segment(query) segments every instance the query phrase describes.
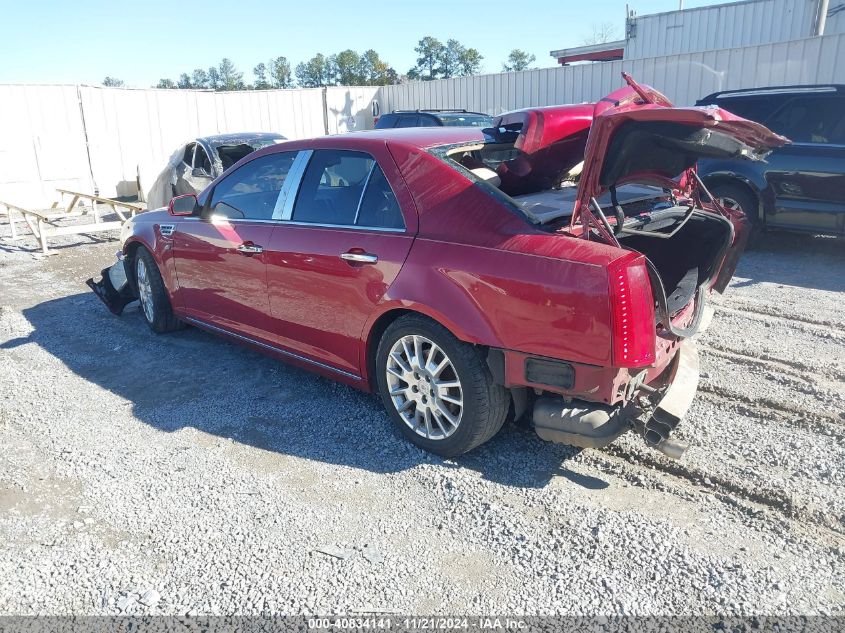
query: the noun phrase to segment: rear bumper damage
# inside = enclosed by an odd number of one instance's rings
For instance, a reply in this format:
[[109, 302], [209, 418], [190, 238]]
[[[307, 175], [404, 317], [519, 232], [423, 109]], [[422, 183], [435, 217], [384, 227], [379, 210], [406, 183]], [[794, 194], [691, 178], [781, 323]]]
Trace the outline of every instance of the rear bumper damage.
[[85, 282], [114, 315], [120, 315], [126, 305], [137, 299], [128, 281], [122, 253], [117, 253], [118, 261], [110, 267], [102, 270], [100, 282], [90, 278]]
[[554, 396], [540, 396], [535, 403], [531, 420], [537, 433], [544, 440], [587, 448], [603, 448], [631, 429], [642, 436], [648, 445], [675, 459], [679, 458], [688, 446], [671, 435], [690, 407], [696, 393], [699, 379], [699, 359], [695, 342], [687, 339], [680, 346], [666, 372], [666, 387], [656, 390], [644, 384], [624, 406], [612, 407]]

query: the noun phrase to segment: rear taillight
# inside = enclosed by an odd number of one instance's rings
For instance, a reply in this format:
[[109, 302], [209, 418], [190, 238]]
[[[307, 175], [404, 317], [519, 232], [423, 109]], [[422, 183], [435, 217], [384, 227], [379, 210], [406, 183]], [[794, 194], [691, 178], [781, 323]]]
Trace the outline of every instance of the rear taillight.
[[656, 330], [655, 325], [654, 302], [645, 261], [642, 255], [632, 253], [612, 263], [609, 267], [610, 296], [612, 312], [612, 357], [613, 365], [619, 367], [641, 367], [651, 365], [655, 360]]
[[373, 120], [373, 125], [375, 126], [378, 122], [380, 118], [379, 116], [375, 116]]

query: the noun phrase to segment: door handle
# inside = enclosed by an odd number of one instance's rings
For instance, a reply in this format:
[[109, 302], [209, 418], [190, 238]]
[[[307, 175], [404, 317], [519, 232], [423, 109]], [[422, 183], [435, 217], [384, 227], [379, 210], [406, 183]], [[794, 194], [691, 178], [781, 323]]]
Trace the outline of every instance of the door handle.
[[341, 259], [351, 262], [373, 264], [378, 263], [378, 256], [374, 254], [363, 252], [347, 252], [340, 255]]
[[245, 255], [250, 255], [263, 253], [263, 247], [259, 245], [245, 243], [238, 246], [236, 250], [241, 253]]

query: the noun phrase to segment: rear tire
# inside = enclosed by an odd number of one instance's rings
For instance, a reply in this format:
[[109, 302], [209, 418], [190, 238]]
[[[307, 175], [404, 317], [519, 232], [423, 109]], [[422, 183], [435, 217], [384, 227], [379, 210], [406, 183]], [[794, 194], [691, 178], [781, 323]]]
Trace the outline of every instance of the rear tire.
[[144, 318], [151, 330], [157, 333], [166, 333], [184, 328], [185, 324], [174, 316], [169, 296], [154, 258], [150, 252], [144, 247], [138, 247], [133, 260], [134, 285], [141, 305], [141, 311]]
[[762, 227], [762, 222], [759, 216], [759, 203], [757, 197], [745, 186], [737, 183], [729, 182], [719, 183], [709, 188], [714, 197], [724, 206], [730, 209], [742, 211], [754, 229], [759, 229]]
[[378, 388], [384, 405], [397, 428], [411, 442], [423, 449], [445, 457], [453, 457], [469, 451], [492, 438], [502, 427], [509, 409], [510, 399], [507, 390], [494, 382], [489, 369], [478, 349], [455, 338], [446, 328], [420, 315], [408, 315], [398, 319], [386, 329], [379, 344], [375, 364]]

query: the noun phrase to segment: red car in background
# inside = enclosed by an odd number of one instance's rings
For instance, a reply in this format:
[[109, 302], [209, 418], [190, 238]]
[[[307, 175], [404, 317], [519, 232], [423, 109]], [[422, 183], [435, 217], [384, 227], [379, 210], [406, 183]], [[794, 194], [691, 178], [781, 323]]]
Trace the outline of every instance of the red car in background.
[[122, 260], [91, 286], [115, 313], [137, 297], [150, 328], [163, 333], [189, 323], [228, 337], [359, 388], [379, 392], [390, 417], [409, 441], [446, 457], [463, 453], [494, 437], [508, 417], [529, 416], [540, 437], [579, 446], [602, 447], [632, 428], [654, 447], [677, 458], [685, 447], [669, 436], [691, 402], [697, 383], [697, 357], [690, 337], [706, 325], [708, 293], [725, 289], [745, 241], [746, 220], [714, 204], [694, 172], [700, 156], [759, 158], [786, 141], [763, 127], [716, 108], [674, 108], [662, 94], [625, 77], [629, 85], [595, 104], [529, 109], [500, 116], [489, 129], [441, 128], [381, 130], [281, 143], [251, 154], [214, 181], [200, 196], [175, 197], [168, 209], [138, 215], [124, 227]]

